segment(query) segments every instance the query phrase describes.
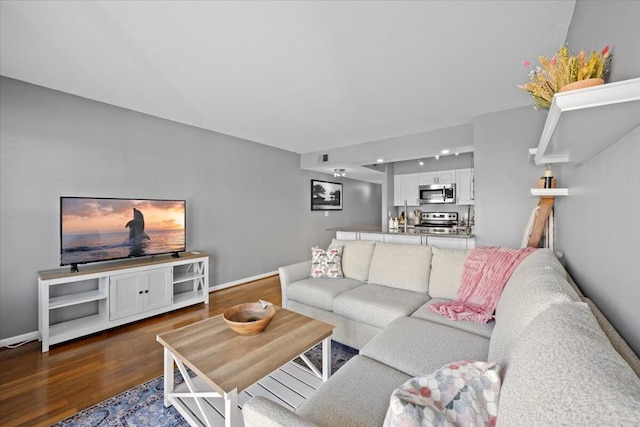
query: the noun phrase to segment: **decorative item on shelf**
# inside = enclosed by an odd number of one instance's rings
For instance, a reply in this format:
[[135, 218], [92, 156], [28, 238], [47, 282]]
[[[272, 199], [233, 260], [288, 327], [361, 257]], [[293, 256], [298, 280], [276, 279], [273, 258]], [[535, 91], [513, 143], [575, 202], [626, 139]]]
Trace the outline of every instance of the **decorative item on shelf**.
[[548, 169], [547, 169], [544, 174], [538, 181], [537, 188], [542, 189], [547, 189], [556, 188], [557, 184], [556, 179], [552, 176], [552, 172]]
[[544, 184], [543, 188], [552, 188], [553, 180], [554, 182], [553, 174], [548, 164], [544, 174], [544, 176], [540, 179], [544, 179]]
[[564, 92], [596, 86], [604, 84], [604, 79], [600, 78], [589, 78], [589, 79], [574, 81], [576, 82], [569, 83], [563, 86], [559, 90], [559, 92]]
[[399, 227], [399, 223], [398, 218], [390, 218], [388, 228], [389, 226], [389, 230], [397, 230]]
[[227, 309], [223, 314], [223, 318], [228, 325], [236, 334], [245, 336], [256, 335], [262, 332], [272, 320], [276, 313], [276, 307], [271, 303], [262, 300], [258, 302], [239, 304]]
[[556, 93], [603, 84], [608, 73], [611, 56], [609, 52], [609, 46], [605, 46], [601, 52], [592, 51], [590, 56], [583, 51], [576, 55], [571, 55], [568, 47], [564, 46], [550, 59], [543, 55], [539, 57], [541, 66], [534, 67], [527, 61], [523, 61], [523, 65], [530, 69], [529, 74], [530, 82], [517, 86], [523, 90], [529, 92], [536, 104], [534, 108], [539, 109], [549, 109]]

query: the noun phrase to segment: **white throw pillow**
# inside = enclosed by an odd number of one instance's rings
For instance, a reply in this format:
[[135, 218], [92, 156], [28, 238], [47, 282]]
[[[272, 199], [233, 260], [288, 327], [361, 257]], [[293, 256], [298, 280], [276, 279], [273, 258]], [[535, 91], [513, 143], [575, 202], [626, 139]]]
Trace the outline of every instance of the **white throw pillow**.
[[312, 258], [310, 274], [310, 278], [343, 278], [342, 264], [341, 260], [342, 256], [343, 246], [330, 248], [326, 251], [323, 249], [316, 247], [312, 248]]
[[375, 241], [361, 240], [339, 240], [334, 238], [328, 248], [343, 246], [342, 263], [342, 269], [345, 277], [357, 280], [366, 283], [368, 278], [371, 260], [375, 245]]
[[432, 252], [430, 246], [408, 244], [386, 243], [378, 242], [375, 246], [371, 262], [368, 283], [381, 285], [426, 294], [428, 290], [428, 285]]
[[429, 281], [429, 295], [433, 298], [455, 299], [461, 282], [463, 267], [470, 250], [460, 249], [449, 249], [432, 247], [432, 258], [431, 271]]

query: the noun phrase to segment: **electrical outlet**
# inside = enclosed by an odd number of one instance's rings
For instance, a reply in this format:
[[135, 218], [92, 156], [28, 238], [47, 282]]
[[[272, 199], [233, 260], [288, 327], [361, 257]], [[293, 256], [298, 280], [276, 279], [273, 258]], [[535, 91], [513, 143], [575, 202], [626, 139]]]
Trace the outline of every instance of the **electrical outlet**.
[[327, 211], [325, 211], [325, 217], [328, 217], [329, 216], [329, 212]]

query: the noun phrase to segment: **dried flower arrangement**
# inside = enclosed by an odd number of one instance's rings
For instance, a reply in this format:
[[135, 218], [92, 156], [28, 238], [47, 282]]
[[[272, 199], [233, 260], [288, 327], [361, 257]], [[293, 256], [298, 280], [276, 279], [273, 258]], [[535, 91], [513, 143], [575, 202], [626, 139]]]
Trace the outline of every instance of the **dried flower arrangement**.
[[611, 58], [608, 45], [600, 53], [593, 51], [588, 57], [583, 50], [577, 55], [572, 55], [566, 46], [562, 46], [550, 60], [545, 56], [539, 56], [540, 66], [534, 67], [527, 61], [523, 61], [523, 65], [530, 69], [529, 75], [530, 82], [517, 86], [521, 89], [530, 93], [536, 104], [534, 108], [549, 109], [555, 93], [559, 92], [565, 86], [573, 82], [590, 79], [602, 79], [607, 72]]

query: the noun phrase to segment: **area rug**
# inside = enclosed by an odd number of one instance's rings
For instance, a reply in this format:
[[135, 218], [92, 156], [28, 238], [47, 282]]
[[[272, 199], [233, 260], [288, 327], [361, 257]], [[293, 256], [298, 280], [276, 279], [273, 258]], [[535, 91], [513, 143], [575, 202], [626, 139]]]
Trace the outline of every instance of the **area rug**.
[[[52, 425], [56, 427], [171, 427], [188, 427], [187, 423], [174, 407], [165, 408], [163, 397], [163, 376], [159, 376], [145, 383], [119, 394]], [[358, 351], [350, 347], [332, 341], [332, 373], [334, 373], [352, 357], [358, 354]], [[319, 370], [321, 367], [321, 344], [304, 353]], [[183, 382], [182, 378], [177, 371], [174, 375], [174, 383], [179, 384]], [[295, 359], [297, 363], [304, 364], [300, 359]]]

